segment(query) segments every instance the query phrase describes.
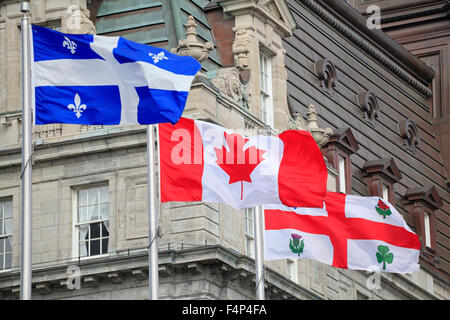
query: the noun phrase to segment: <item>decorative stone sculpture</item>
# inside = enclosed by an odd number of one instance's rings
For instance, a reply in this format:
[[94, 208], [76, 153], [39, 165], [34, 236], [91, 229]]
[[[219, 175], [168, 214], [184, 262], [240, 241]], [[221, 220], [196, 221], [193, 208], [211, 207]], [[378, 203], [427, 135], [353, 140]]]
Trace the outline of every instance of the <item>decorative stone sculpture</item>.
[[319, 146], [320, 147], [324, 145], [328, 142], [329, 137], [331, 136], [333, 132], [331, 128], [321, 128], [319, 127], [317, 122], [318, 118], [317, 116], [318, 114], [314, 106], [312, 104], [308, 107], [307, 112], [307, 128], [309, 132], [311, 132], [312, 135], [314, 139]]
[[243, 99], [243, 88], [240, 79], [239, 71], [234, 67], [225, 68], [219, 69], [218, 68], [216, 77], [212, 78], [211, 81], [219, 90], [222, 94], [231, 98], [238, 103]]
[[79, 34], [95, 34], [96, 30], [93, 22], [89, 19], [90, 15], [89, 10], [78, 5], [70, 5], [67, 9], [62, 22], [62, 30], [64, 33]]
[[249, 67], [249, 63], [248, 56], [250, 48], [251, 40], [251, 36], [249, 28], [232, 28], [235, 32], [235, 38], [232, 46], [232, 50], [235, 57], [235, 66], [239, 71], [241, 80], [245, 85], [250, 79], [251, 71]]
[[169, 51], [184, 56], [190, 56], [201, 62], [205, 61], [209, 55], [209, 51], [213, 50], [214, 46], [211, 42], [207, 42], [203, 43], [198, 40], [197, 35], [196, 29], [197, 25], [194, 20], [193, 16], [189, 16], [185, 25], [186, 33], [186, 39], [179, 39], [177, 49], [173, 48]]

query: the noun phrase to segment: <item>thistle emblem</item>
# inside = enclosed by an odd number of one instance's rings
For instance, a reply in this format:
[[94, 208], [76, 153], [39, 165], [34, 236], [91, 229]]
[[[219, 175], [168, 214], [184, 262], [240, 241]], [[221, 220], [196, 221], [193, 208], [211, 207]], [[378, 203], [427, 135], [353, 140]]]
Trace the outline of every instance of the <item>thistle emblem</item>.
[[76, 92], [74, 99], [74, 104], [70, 104], [66, 107], [70, 110], [73, 110], [78, 118], [80, 118], [81, 114], [87, 107], [85, 104], [81, 104], [81, 100], [79, 95]]
[[383, 263], [383, 270], [387, 269], [386, 268], [386, 263], [391, 264], [393, 261], [394, 257], [393, 253], [389, 252], [390, 251], [389, 247], [382, 245], [377, 246], [378, 252], [376, 252], [376, 255], [378, 263]]
[[375, 208], [378, 213], [379, 214], [383, 216], [383, 219], [386, 219], [386, 216], [388, 216], [392, 214], [391, 210], [390, 210], [389, 206], [387, 206], [380, 198], [379, 201], [376, 207]]
[[73, 54], [75, 53], [77, 48], [77, 44], [69, 39], [68, 37], [64, 36], [65, 40], [62, 45], [68, 49]]
[[304, 247], [304, 240], [299, 241], [302, 237], [302, 236], [295, 234], [291, 234], [292, 238], [291, 240], [290, 238], [289, 246], [292, 252], [296, 254], [300, 257], [300, 255], [303, 251]]
[[149, 53], [149, 55], [153, 60], [155, 64], [162, 60], [168, 60], [168, 58], [166, 57], [164, 52], [162, 51], [157, 54]]

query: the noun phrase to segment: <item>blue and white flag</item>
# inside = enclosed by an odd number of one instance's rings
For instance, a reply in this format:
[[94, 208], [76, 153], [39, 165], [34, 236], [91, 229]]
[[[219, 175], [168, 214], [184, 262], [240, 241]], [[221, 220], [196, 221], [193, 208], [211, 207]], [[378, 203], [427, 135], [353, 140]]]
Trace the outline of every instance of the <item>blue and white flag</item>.
[[130, 41], [120, 37], [112, 37], [83, 34], [66, 34], [42, 27], [32, 25], [32, 75], [33, 101], [35, 112], [35, 124], [63, 123], [93, 125], [129, 125], [161, 123], [169, 122], [176, 123], [182, 114], [192, 82], [201, 65], [192, 57], [173, 54], [166, 50]]

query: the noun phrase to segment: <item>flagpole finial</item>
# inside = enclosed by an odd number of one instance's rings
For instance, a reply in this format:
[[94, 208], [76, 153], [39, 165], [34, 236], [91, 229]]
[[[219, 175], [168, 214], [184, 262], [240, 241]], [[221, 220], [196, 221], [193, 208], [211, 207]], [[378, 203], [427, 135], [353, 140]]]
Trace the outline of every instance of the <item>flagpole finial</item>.
[[29, 13], [30, 9], [30, 2], [21, 2], [20, 9], [21, 12], [24, 13]]

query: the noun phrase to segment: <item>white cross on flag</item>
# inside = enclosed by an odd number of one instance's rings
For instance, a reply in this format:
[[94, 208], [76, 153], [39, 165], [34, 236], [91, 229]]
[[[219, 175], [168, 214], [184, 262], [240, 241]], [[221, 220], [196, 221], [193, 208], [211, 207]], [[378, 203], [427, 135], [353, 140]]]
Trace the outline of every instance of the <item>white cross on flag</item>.
[[85, 34], [66, 34], [39, 26], [32, 25], [32, 94], [35, 113], [35, 124], [63, 123], [93, 125], [132, 125], [177, 122], [184, 110], [191, 83], [201, 66], [193, 57], [179, 56], [163, 49], [134, 42], [121, 37], [114, 37]]
[[379, 197], [365, 197], [341, 193], [327, 192], [324, 209], [309, 208], [293, 208], [277, 205], [265, 206], [265, 236], [264, 243], [266, 260], [287, 259], [298, 259], [309, 258], [339, 268], [400, 273], [411, 273], [420, 269], [418, 263], [420, 248], [419, 237], [411, 231], [401, 215], [393, 205], [384, 202]]

